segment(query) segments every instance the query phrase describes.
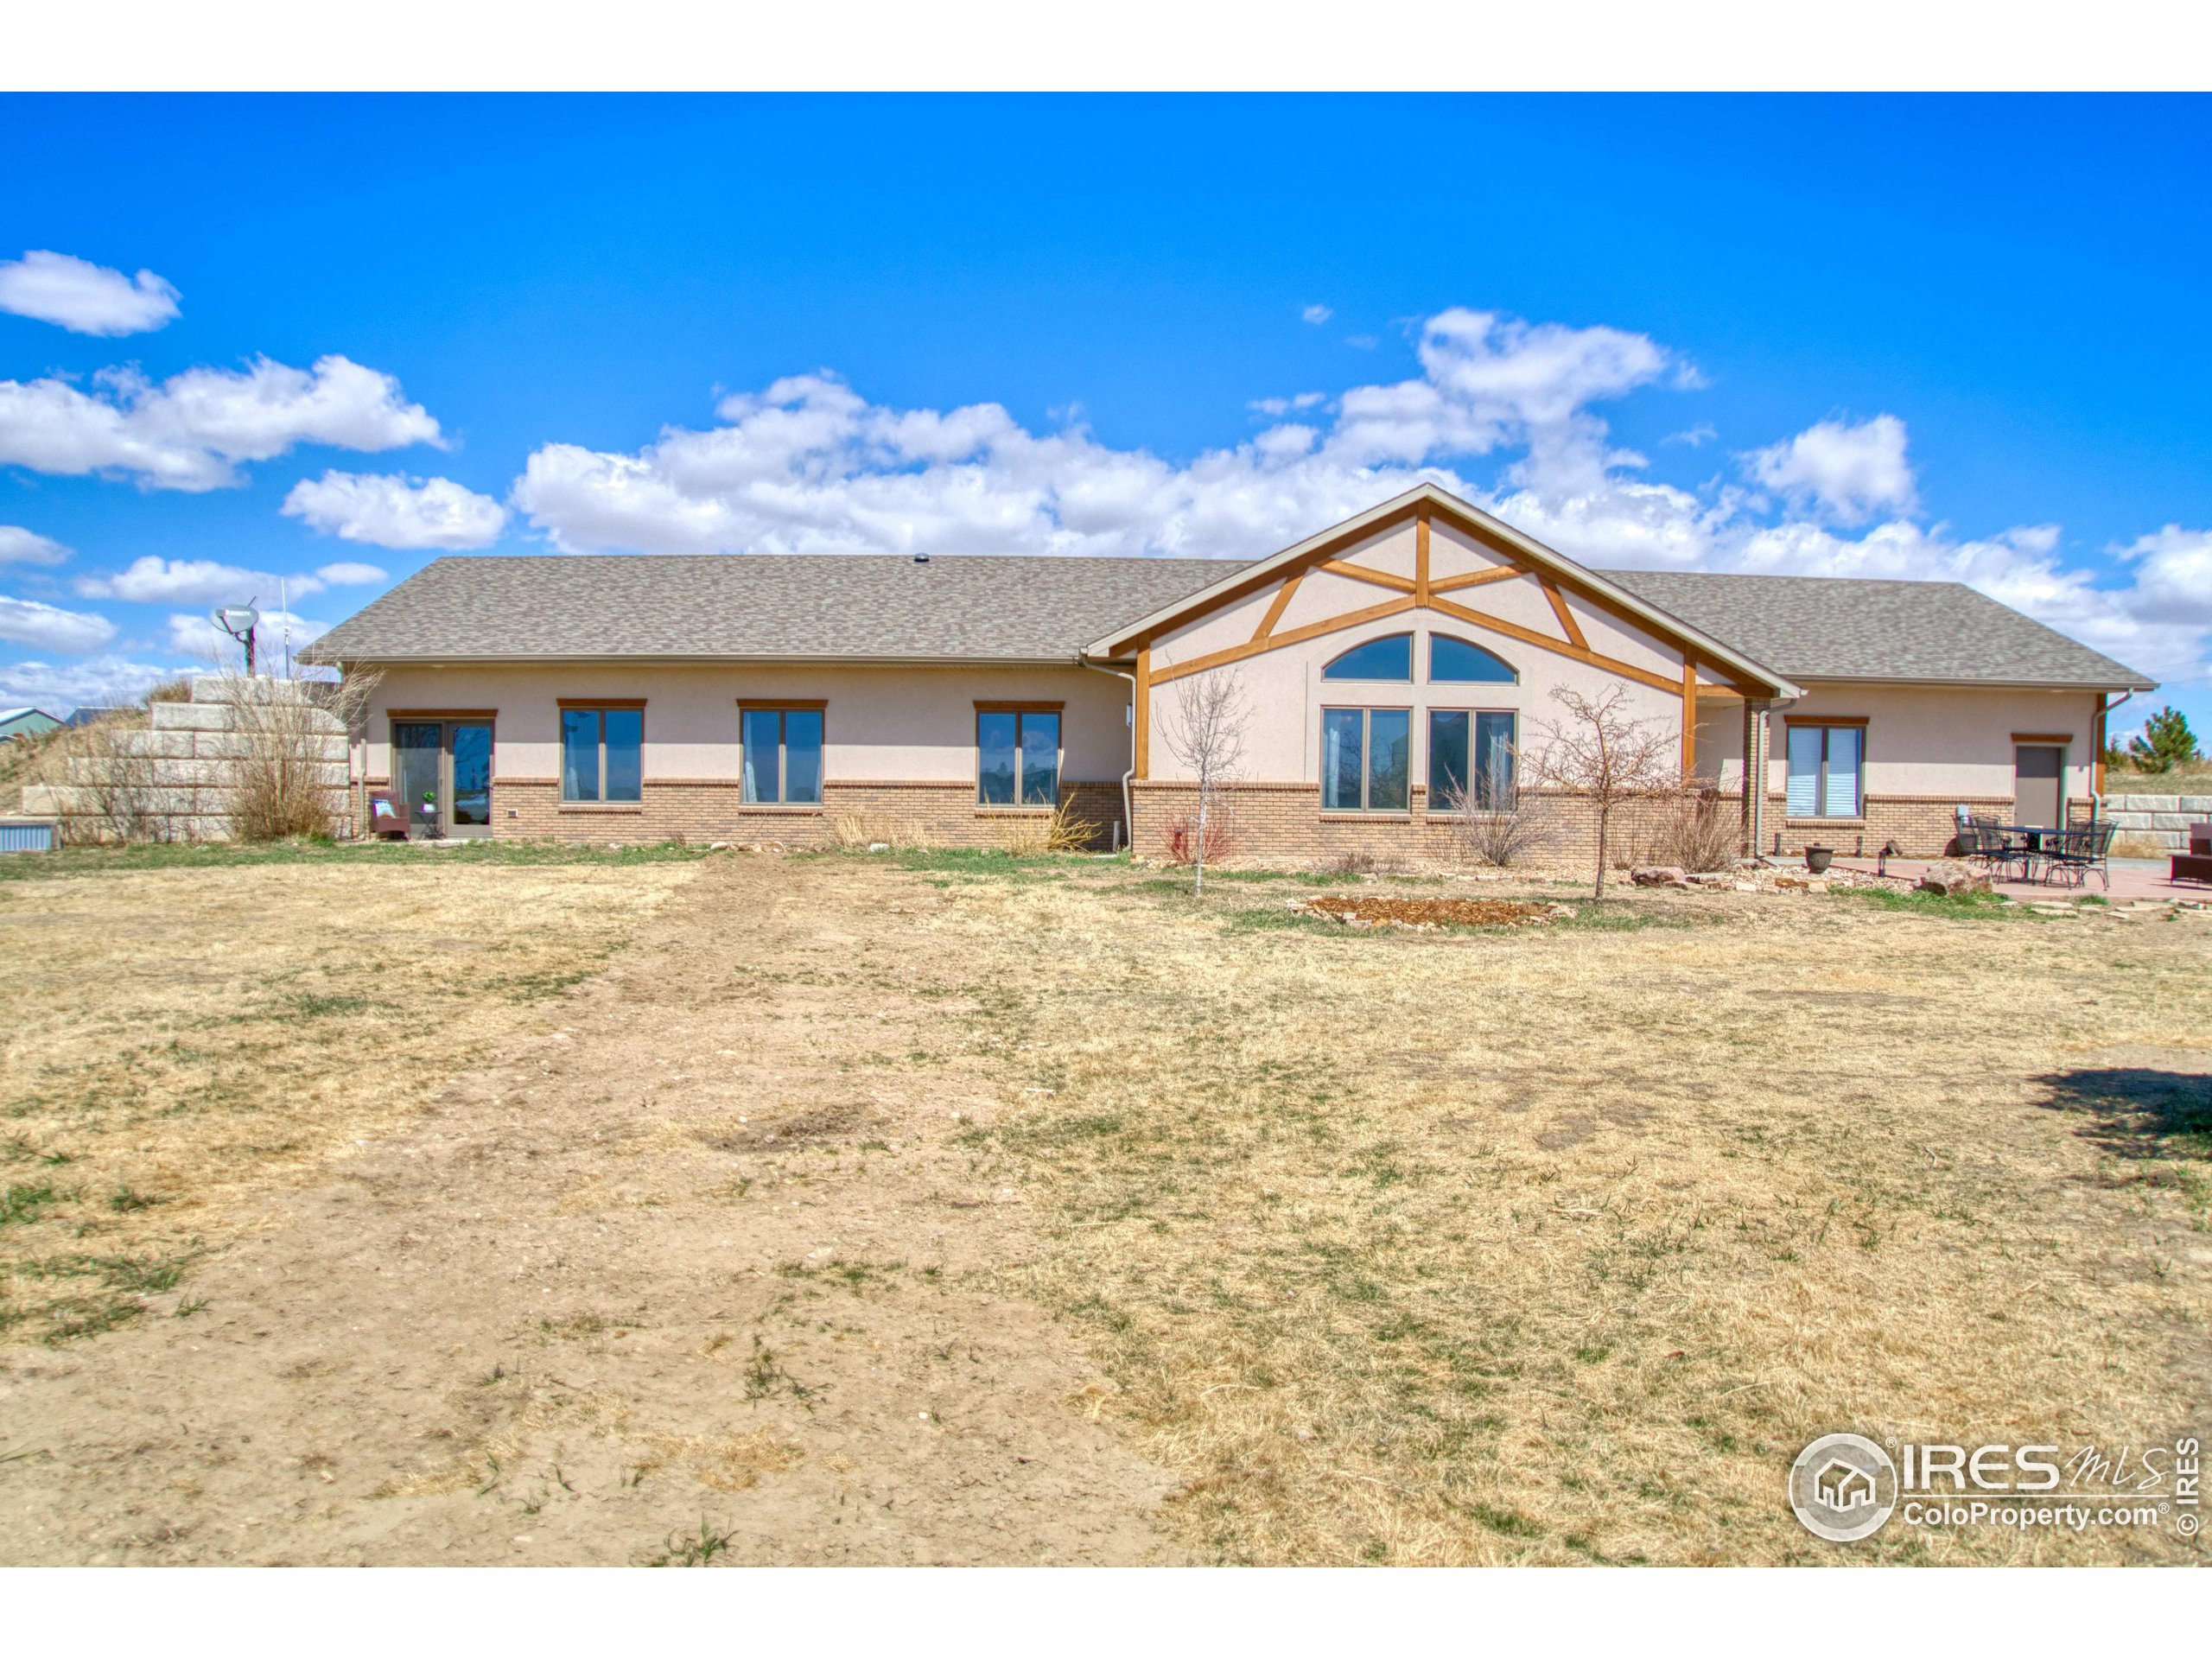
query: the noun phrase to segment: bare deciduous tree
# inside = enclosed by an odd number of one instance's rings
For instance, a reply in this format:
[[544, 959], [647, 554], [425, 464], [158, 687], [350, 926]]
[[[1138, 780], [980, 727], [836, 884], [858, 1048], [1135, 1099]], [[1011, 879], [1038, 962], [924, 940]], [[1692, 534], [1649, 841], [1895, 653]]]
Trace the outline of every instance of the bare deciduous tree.
[[1198, 676], [1161, 721], [1161, 737], [1172, 754], [1196, 777], [1198, 795], [1196, 834], [1192, 838], [1195, 895], [1202, 895], [1210, 815], [1219, 811], [1218, 794], [1224, 784], [1232, 780], [1243, 759], [1249, 710], [1239, 676], [1233, 672]]
[[1561, 685], [1550, 693], [1565, 712], [1562, 719], [1535, 724], [1542, 742], [1523, 758], [1526, 770], [1544, 785], [1588, 798], [1597, 815], [1597, 867], [1593, 898], [1603, 900], [1613, 815], [1625, 803], [1681, 795], [1683, 789], [1679, 734], [1656, 720], [1632, 718], [1627, 712], [1628, 688], [1617, 683], [1593, 698]]

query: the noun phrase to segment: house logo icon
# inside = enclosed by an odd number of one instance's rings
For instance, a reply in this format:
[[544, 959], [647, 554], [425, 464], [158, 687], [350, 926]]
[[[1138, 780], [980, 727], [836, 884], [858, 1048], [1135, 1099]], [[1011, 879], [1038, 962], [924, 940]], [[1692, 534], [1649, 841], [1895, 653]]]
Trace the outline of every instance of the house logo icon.
[[1815, 1477], [1815, 1495], [1824, 1504], [1840, 1513], [1850, 1513], [1875, 1502], [1875, 1482], [1871, 1475], [1839, 1458], [1832, 1459]]
[[1850, 1542], [1869, 1536], [1885, 1524], [1897, 1501], [1897, 1473], [1890, 1458], [1881, 1446], [1863, 1436], [1847, 1433], [1823, 1436], [1805, 1447], [1792, 1466], [1788, 1484], [1793, 1510], [1808, 1530], [1828, 1541]]

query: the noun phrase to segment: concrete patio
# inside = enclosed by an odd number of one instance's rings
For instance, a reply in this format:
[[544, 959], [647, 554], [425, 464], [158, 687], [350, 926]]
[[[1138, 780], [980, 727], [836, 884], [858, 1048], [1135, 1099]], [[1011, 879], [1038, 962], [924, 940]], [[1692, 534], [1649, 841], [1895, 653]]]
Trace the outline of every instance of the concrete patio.
[[[2196, 904], [2212, 903], [2212, 884], [2171, 881], [2167, 859], [2111, 859], [2109, 891], [2093, 874], [2082, 887], [2044, 881], [2000, 880], [1995, 883], [1997, 892], [2021, 900], [2044, 901], [2089, 895], [2109, 898], [2115, 902], [2150, 901], [2182, 901]], [[1927, 870], [1933, 861], [1891, 857], [1883, 868], [1889, 876], [1915, 880]], [[1877, 859], [1837, 857], [1833, 868], [1871, 874], [1877, 873]]]

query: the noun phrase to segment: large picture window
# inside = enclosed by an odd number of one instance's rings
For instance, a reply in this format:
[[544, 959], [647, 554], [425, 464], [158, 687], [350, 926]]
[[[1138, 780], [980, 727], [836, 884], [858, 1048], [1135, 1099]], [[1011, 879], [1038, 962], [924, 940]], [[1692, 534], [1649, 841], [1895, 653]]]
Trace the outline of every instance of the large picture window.
[[1329, 709], [1323, 710], [1322, 804], [1325, 810], [1404, 812], [1409, 809], [1411, 710], [1402, 709]]
[[1408, 633], [1385, 637], [1357, 645], [1333, 658], [1322, 669], [1322, 679], [1397, 683], [1410, 683], [1412, 677], [1412, 636]]
[[1471, 804], [1480, 810], [1501, 810], [1511, 803], [1515, 785], [1516, 715], [1510, 711], [1437, 710], [1431, 711], [1429, 721], [1429, 810], [1445, 811], [1459, 790], [1464, 788]]
[[978, 800], [981, 804], [1054, 806], [1058, 804], [1060, 747], [1060, 714], [1058, 709], [979, 707], [977, 712]]
[[561, 711], [563, 800], [573, 803], [637, 803], [641, 800], [643, 706], [563, 706]]
[[1821, 726], [1790, 724], [1787, 728], [1786, 813], [1790, 817], [1854, 818], [1861, 815], [1863, 795], [1864, 728], [1855, 726]]
[[748, 804], [819, 804], [822, 799], [823, 729], [823, 710], [818, 707], [758, 706], [741, 708], [744, 801]]

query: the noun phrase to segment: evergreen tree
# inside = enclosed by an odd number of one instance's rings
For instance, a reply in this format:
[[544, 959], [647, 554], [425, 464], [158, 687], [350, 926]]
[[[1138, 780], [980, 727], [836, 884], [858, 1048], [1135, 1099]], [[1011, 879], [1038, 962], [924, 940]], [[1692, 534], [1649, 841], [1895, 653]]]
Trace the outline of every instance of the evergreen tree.
[[2169, 706], [2148, 715], [2143, 733], [2129, 740], [2128, 760], [2140, 772], [2162, 774], [2177, 765], [2186, 765], [2199, 759], [2196, 740], [2182, 712]]

